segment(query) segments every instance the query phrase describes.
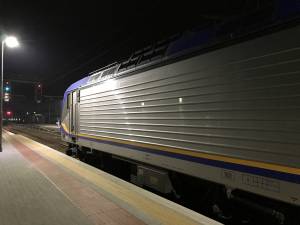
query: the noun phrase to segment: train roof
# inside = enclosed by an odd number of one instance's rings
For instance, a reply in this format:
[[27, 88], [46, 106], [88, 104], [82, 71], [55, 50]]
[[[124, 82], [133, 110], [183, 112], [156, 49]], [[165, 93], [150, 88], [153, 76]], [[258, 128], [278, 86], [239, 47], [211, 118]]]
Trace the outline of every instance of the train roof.
[[191, 30], [172, 36], [134, 52], [130, 57], [119, 63], [117, 62], [108, 65], [90, 73], [85, 77], [69, 86], [65, 93], [64, 98], [67, 93], [80, 87], [91, 84], [110, 79], [126, 73], [138, 71], [168, 62], [172, 60], [180, 59], [182, 56], [186, 56], [192, 53], [196, 53], [202, 50], [212, 49], [213, 46], [217, 46], [223, 43], [235, 44], [234, 40], [240, 40], [246, 36], [261, 35], [262, 31], [272, 31], [272, 28], [277, 27], [295, 22], [298, 24], [299, 20], [300, 5], [296, 5], [295, 7], [285, 8], [278, 5], [277, 15], [268, 15], [263, 18], [259, 17], [256, 21], [249, 22], [249, 16], [243, 18], [233, 19], [217, 24]]

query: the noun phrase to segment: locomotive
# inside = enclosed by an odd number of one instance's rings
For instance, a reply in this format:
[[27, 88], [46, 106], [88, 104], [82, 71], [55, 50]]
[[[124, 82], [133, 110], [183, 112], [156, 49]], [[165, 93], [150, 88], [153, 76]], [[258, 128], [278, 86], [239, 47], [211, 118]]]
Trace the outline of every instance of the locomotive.
[[69, 143], [70, 149], [82, 158], [88, 155], [98, 156], [103, 162], [108, 158], [114, 158], [129, 164], [128, 172], [131, 182], [141, 186], [146, 186], [162, 193], [180, 193], [180, 186], [193, 186], [193, 182], [187, 182], [182, 184], [182, 180], [198, 179], [205, 185], [215, 185], [222, 188], [225, 197], [273, 216], [279, 223], [283, 223], [286, 211], [299, 212], [300, 200], [300, 59], [300, 26], [296, 24], [284, 28], [267, 30], [259, 34], [242, 36], [232, 41], [232, 37], [209, 39], [210, 31], [196, 31], [172, 37], [133, 53], [128, 60], [112, 64], [93, 72], [70, 86], [64, 94], [61, 122], [62, 139]]

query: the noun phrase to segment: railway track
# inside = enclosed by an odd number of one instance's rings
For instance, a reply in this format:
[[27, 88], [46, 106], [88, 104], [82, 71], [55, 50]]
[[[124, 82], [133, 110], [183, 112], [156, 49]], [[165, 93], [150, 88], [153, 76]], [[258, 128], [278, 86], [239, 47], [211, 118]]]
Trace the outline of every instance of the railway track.
[[9, 130], [11, 132], [24, 135], [25, 136], [39, 142], [59, 151], [65, 153], [66, 147], [67, 149], [67, 144], [61, 140], [61, 138], [60, 133], [58, 128], [56, 129], [50, 128], [46, 126], [42, 125], [30, 124], [10, 124], [5, 126], [5, 129]]

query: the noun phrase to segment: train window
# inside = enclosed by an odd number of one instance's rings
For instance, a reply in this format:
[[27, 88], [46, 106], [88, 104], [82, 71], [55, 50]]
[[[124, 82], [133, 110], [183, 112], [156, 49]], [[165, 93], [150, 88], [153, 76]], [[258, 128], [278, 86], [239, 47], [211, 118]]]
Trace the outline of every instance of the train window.
[[67, 109], [71, 108], [70, 107], [71, 101], [70, 97], [71, 98], [70, 92], [67, 96]]

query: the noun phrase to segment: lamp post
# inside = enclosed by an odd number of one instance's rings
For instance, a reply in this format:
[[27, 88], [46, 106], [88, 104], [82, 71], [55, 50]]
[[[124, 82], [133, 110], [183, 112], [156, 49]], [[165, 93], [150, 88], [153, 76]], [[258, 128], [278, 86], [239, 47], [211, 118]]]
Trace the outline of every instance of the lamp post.
[[1, 43], [1, 72], [0, 87], [1, 85], [0, 91], [1, 89], [0, 98], [0, 152], [2, 152], [2, 137], [3, 119], [3, 78], [4, 64], [3, 66], [4, 60], [4, 51], [5, 45], [10, 48], [14, 48], [19, 46], [19, 43], [16, 37], [12, 36], [8, 36], [4, 38]]

